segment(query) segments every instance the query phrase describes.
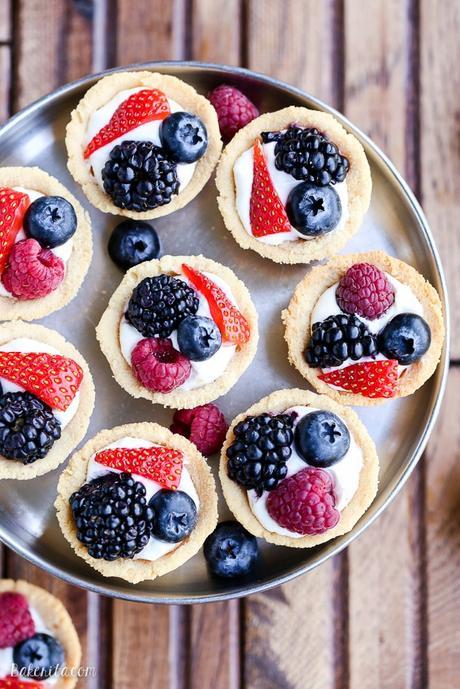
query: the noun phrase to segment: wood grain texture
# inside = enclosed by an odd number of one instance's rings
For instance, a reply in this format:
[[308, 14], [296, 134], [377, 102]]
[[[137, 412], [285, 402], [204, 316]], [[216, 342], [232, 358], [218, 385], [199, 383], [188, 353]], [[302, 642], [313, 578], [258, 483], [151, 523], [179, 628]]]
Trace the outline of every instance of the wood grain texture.
[[[350, 687], [367, 686], [370, 676], [375, 687], [411, 687], [412, 666], [411, 591], [408, 569], [411, 555], [407, 525], [410, 518], [407, 487], [375, 524], [348, 548], [349, 574], [349, 617]], [[378, 3], [362, 3], [346, 0], [344, 7], [345, 51], [345, 114], [375, 140], [404, 173], [406, 150], [406, 87], [409, 58], [407, 39], [409, 29], [408, 24], [407, 4], [398, 0]]]
[[422, 203], [431, 225], [443, 262], [450, 290], [451, 323], [452, 327], [451, 348], [452, 359], [460, 360], [460, 294], [458, 288], [458, 277], [460, 269], [460, 234], [458, 223], [460, 212], [460, 108], [457, 96], [460, 88], [460, 73], [458, 67], [460, 56], [458, 37], [460, 30], [460, 6], [458, 2], [444, 3], [442, 12], [429, 0], [422, 0], [420, 11], [421, 43], [420, 50], [421, 103], [420, 118], [421, 146]]
[[454, 689], [459, 684], [460, 650], [460, 520], [460, 438], [459, 413], [460, 367], [454, 367], [450, 372], [443, 412], [428, 446], [426, 460], [427, 473], [426, 508], [427, 565], [429, 686], [438, 689]]
[[0, 0], [0, 43], [11, 41], [11, 4], [10, 0]]
[[240, 39], [241, 6], [239, 2], [226, 0], [194, 0], [193, 4], [192, 19], [192, 59], [208, 62], [214, 62], [235, 65], [240, 65], [241, 50]]

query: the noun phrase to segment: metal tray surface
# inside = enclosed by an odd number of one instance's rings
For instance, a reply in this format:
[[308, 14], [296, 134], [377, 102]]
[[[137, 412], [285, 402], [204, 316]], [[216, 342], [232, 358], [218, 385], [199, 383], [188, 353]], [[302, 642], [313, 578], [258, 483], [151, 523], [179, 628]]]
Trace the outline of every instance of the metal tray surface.
[[[59, 530], [53, 506], [60, 469], [31, 481], [0, 481], [0, 539], [28, 560], [69, 582], [106, 595], [146, 602], [183, 603], [214, 601], [244, 595], [273, 587], [313, 568], [344, 548], [372, 523], [402, 487], [422, 453], [438, 413], [446, 378], [448, 355], [447, 350], [436, 373], [415, 395], [403, 400], [392, 401], [380, 408], [356, 409], [376, 442], [381, 464], [379, 492], [373, 504], [350, 533], [314, 549], [292, 549], [260, 543], [261, 561], [256, 571], [244, 581], [220, 581], [209, 576], [201, 553], [176, 571], [154, 581], [132, 585], [117, 578], [104, 578], [75, 556]], [[64, 132], [70, 112], [85, 92], [101, 75], [92, 75], [55, 91], [17, 114], [0, 131], [0, 165], [38, 165], [63, 181], [89, 211], [93, 222], [94, 259], [82, 290], [68, 307], [42, 320], [43, 324], [56, 329], [77, 346], [89, 363], [96, 383], [96, 406], [87, 437], [93, 436], [98, 430], [123, 423], [152, 420], [168, 426], [173, 413], [145, 400], [135, 401], [113, 381], [108, 365], [97, 346], [94, 329], [110, 297], [123, 275], [110, 261], [106, 248], [109, 234], [120, 219], [93, 209], [67, 171]], [[256, 358], [234, 388], [218, 402], [229, 420], [268, 393], [279, 388], [305, 386], [305, 382], [288, 362], [280, 314], [308, 266], [281, 266], [240, 248], [224, 226], [217, 208], [215, 183], [211, 178], [203, 192], [184, 209], [153, 222], [160, 235], [164, 254], [204, 254], [229, 266], [246, 282], [259, 311], [261, 337]], [[151, 69], [178, 76], [196, 87], [203, 94], [223, 80], [244, 88], [264, 113], [294, 104], [331, 112], [363, 143], [371, 166], [373, 182], [372, 205], [357, 236], [344, 248], [344, 253], [381, 248], [413, 265], [439, 290], [448, 314], [445, 282], [436, 247], [424, 216], [412, 192], [390, 162], [372, 142], [341, 115], [317, 99], [282, 82], [242, 69], [191, 62], [167, 62], [136, 65], [129, 69]], [[226, 518], [229, 512], [221, 499], [220, 518]], [[217, 469], [217, 458], [211, 459], [212, 466]]]

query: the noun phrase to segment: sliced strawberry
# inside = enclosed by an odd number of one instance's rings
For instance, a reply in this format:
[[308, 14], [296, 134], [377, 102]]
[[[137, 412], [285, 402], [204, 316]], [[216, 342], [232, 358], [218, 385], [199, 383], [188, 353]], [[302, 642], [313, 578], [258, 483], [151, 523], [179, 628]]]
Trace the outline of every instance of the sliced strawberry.
[[34, 394], [52, 408], [64, 411], [69, 407], [79, 388], [83, 378], [83, 372], [80, 366], [74, 360], [63, 356], [40, 353], [0, 352], [0, 376], [20, 386], [29, 392]]
[[190, 281], [203, 295], [206, 299], [208, 303], [211, 315], [219, 328], [224, 341], [237, 345], [242, 345], [249, 341], [250, 335], [250, 330], [248, 322], [241, 313], [232, 303], [220, 287], [204, 274], [183, 263], [182, 268], [185, 275]]
[[360, 394], [365, 397], [374, 398], [389, 398], [394, 396], [398, 380], [398, 362], [395, 360], [379, 360], [375, 361], [354, 364], [341, 369], [334, 370], [317, 376], [325, 382], [338, 387], [355, 394]]
[[10, 188], [0, 188], [0, 274], [3, 272], [7, 263], [11, 250], [15, 243], [16, 237], [22, 226], [24, 216], [30, 204], [30, 199], [28, 195], [14, 190]]
[[290, 232], [291, 228], [286, 211], [273, 184], [264, 155], [262, 146], [258, 138], [254, 144], [253, 152], [254, 156], [253, 169], [253, 178], [250, 202], [250, 221], [252, 233], [256, 238], [283, 232]]
[[148, 122], [156, 120], [162, 120], [170, 114], [169, 104], [165, 94], [157, 89], [143, 89], [133, 94], [123, 101], [112, 116], [108, 124], [103, 127], [93, 138], [87, 146], [84, 152], [84, 159], [88, 158], [93, 152], [133, 129]]
[[13, 676], [9, 676], [0, 679], [0, 689], [43, 689], [44, 685], [42, 683], [31, 680], [25, 681], [19, 677]]
[[183, 456], [180, 451], [165, 447], [156, 446], [149, 448], [137, 448], [131, 449], [119, 448], [104, 450], [96, 454], [96, 461], [104, 465], [121, 471], [139, 475], [154, 481], [169, 490], [176, 490], [180, 483], [183, 465]]

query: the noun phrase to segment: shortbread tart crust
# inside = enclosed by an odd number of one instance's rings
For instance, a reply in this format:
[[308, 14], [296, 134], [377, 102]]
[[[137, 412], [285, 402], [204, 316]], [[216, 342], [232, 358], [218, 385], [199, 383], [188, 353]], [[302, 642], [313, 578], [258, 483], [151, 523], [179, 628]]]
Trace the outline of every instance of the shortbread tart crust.
[[[84, 559], [87, 563], [106, 577], [118, 577], [133, 583], [154, 579], [175, 569], [184, 563], [197, 553], [206, 538], [214, 529], [217, 523], [217, 496], [214, 479], [205, 460], [194, 445], [186, 439], [155, 423], [144, 422], [119, 426], [109, 430], [103, 430], [90, 440], [73, 456], [58, 482], [58, 495], [55, 505], [60, 526], [65, 536], [78, 556]], [[108, 445], [125, 437], [134, 437], [181, 451], [188, 460], [186, 467], [190, 474], [200, 500], [199, 514], [196, 526], [188, 538], [178, 544], [176, 549], [154, 561], [138, 559], [119, 559], [112, 562], [92, 558], [85, 547], [78, 540], [69, 501], [70, 496], [86, 482], [87, 464], [92, 455]]]
[[0, 169], [0, 187], [22, 187], [37, 191], [48, 196], [61, 196], [71, 203], [77, 216], [77, 229], [72, 239], [73, 243], [72, 252], [66, 267], [66, 271], [64, 279], [57, 289], [46, 296], [31, 300], [24, 300], [0, 296], [0, 320], [13, 320], [17, 319], [34, 320], [41, 318], [67, 305], [76, 295], [85, 277], [90, 265], [92, 256], [92, 240], [90, 219], [88, 214], [74, 196], [55, 178], [37, 167], [5, 167]]
[[[285, 389], [273, 392], [236, 417], [231, 424], [221, 454], [219, 474], [225, 499], [234, 516], [249, 532], [274, 544], [298, 548], [312, 547], [349, 532], [371, 504], [377, 492], [378, 482], [379, 464], [375, 446], [365, 427], [354, 411], [338, 404], [328, 397], [299, 389]], [[248, 502], [247, 492], [235, 482], [228, 477], [226, 450], [234, 439], [233, 428], [248, 415], [257, 415], [266, 412], [282, 413], [289, 408], [300, 405], [333, 412], [342, 418], [363, 453], [363, 465], [360, 475], [358, 489], [350, 502], [340, 514], [340, 520], [336, 526], [322, 534], [293, 538], [268, 531], [259, 521], [253, 513]]]
[[[216, 184], [219, 192], [218, 203], [225, 225], [243, 249], [252, 249], [261, 255], [279, 263], [306, 263], [333, 255], [348, 242], [359, 227], [370, 203], [372, 184], [369, 165], [362, 146], [354, 136], [348, 133], [340, 123], [330, 114], [301, 107], [291, 106], [275, 112], [263, 114], [241, 129], [224, 149], [216, 173]], [[346, 178], [348, 197], [349, 216], [343, 228], [335, 230], [316, 239], [287, 242], [274, 246], [262, 242], [248, 233], [241, 222], [236, 205], [236, 193], [233, 169], [236, 161], [241, 154], [252, 147], [256, 138], [264, 131], [275, 131], [285, 129], [291, 123], [317, 128], [329, 137], [339, 148], [340, 152], [350, 160], [350, 168]]]
[[[102, 78], [88, 90], [72, 113], [66, 131], [66, 144], [68, 155], [68, 168], [74, 179], [81, 185], [86, 196], [93, 205], [102, 211], [137, 219], [152, 219], [166, 215], [187, 205], [202, 189], [210, 177], [219, 158], [222, 146], [216, 112], [210, 102], [190, 85], [175, 77], [147, 71], [118, 72]], [[149, 211], [139, 212], [121, 209], [115, 206], [108, 195], [100, 187], [83, 157], [83, 152], [86, 145], [86, 132], [89, 120], [93, 113], [106, 104], [121, 91], [143, 86], [149, 88], [158, 88], [168, 97], [177, 102], [186, 110], [198, 116], [206, 126], [208, 137], [208, 147], [203, 157], [198, 160], [192, 179], [184, 189], [167, 204]]]
[[[75, 676], [80, 666], [82, 653], [79, 639], [70, 615], [60, 600], [45, 590], [22, 580], [0, 579], [0, 593], [11, 592], [18, 593], [26, 597], [29, 603], [37, 612], [53, 636], [59, 640], [65, 650], [65, 663], [69, 671], [74, 670]], [[53, 685], [53, 689], [72, 689], [77, 685], [78, 677], [60, 677]]]
[[48, 454], [43, 459], [39, 459], [32, 464], [24, 465], [18, 460], [6, 459], [0, 455], [0, 479], [11, 479], [26, 480], [40, 476], [54, 469], [63, 462], [83, 438], [87, 430], [94, 406], [95, 392], [93, 381], [88, 365], [83, 357], [77, 349], [57, 332], [41, 325], [31, 324], [18, 321], [0, 325], [0, 345], [22, 337], [28, 338], [42, 342], [58, 350], [61, 355], [69, 357], [76, 361], [82, 368], [84, 376], [79, 391], [81, 395], [77, 412], [69, 423], [62, 431], [61, 438], [55, 442]]
[[325, 290], [340, 280], [349, 267], [357, 263], [366, 262], [375, 265], [404, 284], [410, 287], [423, 306], [424, 317], [431, 329], [431, 344], [426, 354], [417, 362], [406, 369], [399, 381], [395, 398], [411, 395], [429, 379], [436, 369], [441, 356], [445, 333], [441, 303], [438, 293], [425, 278], [411, 266], [380, 251], [337, 256], [324, 265], [314, 267], [298, 285], [287, 308], [282, 313], [282, 319], [286, 327], [285, 336], [288, 346], [288, 359], [299, 371], [320, 393], [324, 393], [343, 404], [366, 406], [373, 406], [388, 402], [387, 398], [370, 398], [333, 388], [319, 378], [320, 369], [311, 368], [305, 361], [303, 353], [311, 335], [311, 315], [318, 300]]
[[[114, 377], [121, 387], [135, 398], [144, 398], [167, 407], [179, 409], [190, 408], [210, 402], [225, 394], [237, 381], [252, 361], [256, 352], [258, 340], [258, 321], [257, 312], [246, 287], [230, 269], [221, 264], [201, 256], [165, 256], [160, 259], [142, 263], [130, 269], [126, 274], [118, 288], [114, 292], [104, 313], [96, 329], [96, 334], [102, 350], [110, 365]], [[212, 273], [222, 278], [229, 286], [236, 300], [239, 309], [249, 323], [251, 333], [249, 342], [239, 348], [221, 376], [213, 382], [191, 390], [182, 390], [178, 388], [169, 393], [162, 393], [150, 391], [137, 381], [131, 367], [122, 355], [119, 340], [119, 326], [124, 310], [133, 290], [143, 278], [164, 274], [180, 274], [183, 262], [200, 271]]]

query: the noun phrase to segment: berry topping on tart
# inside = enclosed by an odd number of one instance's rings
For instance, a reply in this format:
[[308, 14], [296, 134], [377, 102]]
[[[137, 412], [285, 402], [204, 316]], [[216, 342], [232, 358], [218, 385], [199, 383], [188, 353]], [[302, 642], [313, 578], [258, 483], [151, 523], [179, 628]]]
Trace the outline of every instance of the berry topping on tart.
[[210, 318], [202, 316], [188, 316], [178, 325], [177, 336], [178, 345], [181, 352], [191, 361], [204, 361], [212, 357], [219, 349], [222, 343], [222, 337], [219, 329], [214, 321]]
[[131, 353], [131, 362], [136, 377], [143, 386], [150, 390], [157, 392], [167, 393], [184, 384], [190, 375], [191, 369], [190, 360], [174, 348], [170, 339], [151, 338], [140, 340]]
[[47, 633], [37, 633], [16, 646], [13, 652], [13, 660], [22, 676], [33, 677], [51, 678], [56, 672], [58, 668], [64, 664], [65, 660], [65, 655], [63, 647], [59, 640]]
[[276, 523], [292, 532], [304, 535], [321, 534], [337, 525], [340, 518], [340, 512], [335, 508], [336, 503], [332, 477], [327, 471], [317, 468], [305, 468], [282, 481], [269, 495], [267, 499], [267, 510], [269, 514]]
[[151, 521], [152, 535], [159, 540], [171, 543], [177, 543], [184, 540], [192, 532], [196, 525], [198, 517], [196, 505], [194, 501], [186, 492], [179, 490], [160, 490], [149, 500], [149, 508], [153, 511], [153, 516]]
[[164, 119], [161, 124], [159, 133], [162, 145], [170, 159], [177, 163], [192, 163], [197, 161], [205, 154], [208, 144], [208, 140], [206, 128], [202, 121], [195, 115], [185, 112], [175, 112]]
[[16, 243], [11, 250], [6, 268], [1, 277], [4, 287], [16, 298], [27, 300], [46, 296], [58, 288], [65, 276], [65, 265], [62, 259], [54, 254], [51, 249], [43, 249], [36, 239], [26, 239]]
[[220, 450], [224, 441], [228, 429], [228, 425], [223, 414], [217, 406], [213, 404], [207, 404], [190, 409], [179, 410], [174, 413], [173, 422], [170, 429], [173, 433], [177, 433], [184, 436], [194, 443], [200, 452], [206, 456], [210, 456]]
[[95, 455], [96, 462], [113, 469], [141, 476], [154, 481], [169, 490], [176, 490], [180, 483], [183, 465], [183, 453], [177, 450], [161, 446], [155, 446], [147, 448], [117, 448], [102, 450]]
[[285, 131], [262, 133], [263, 143], [270, 143], [276, 140], [275, 153], [275, 164], [277, 169], [292, 175], [295, 179], [309, 182], [321, 186], [344, 182], [349, 168], [349, 162], [347, 158], [339, 153], [338, 147], [324, 134], [320, 133], [316, 128], [304, 128], [292, 123]]
[[379, 350], [389, 359], [396, 359], [400, 365], [409, 365], [418, 361], [429, 349], [431, 342], [431, 331], [429, 326], [423, 318], [416, 314], [402, 313], [394, 317], [385, 327], [378, 336]]
[[306, 181], [295, 186], [289, 195], [286, 207], [287, 215], [291, 224], [301, 236], [312, 237], [318, 237], [328, 233], [336, 228], [342, 215], [342, 209], [340, 197], [332, 186], [317, 186]]
[[327, 383], [343, 390], [364, 396], [370, 398], [390, 398], [395, 396], [398, 380], [398, 361], [385, 359], [360, 363], [323, 373], [319, 375], [320, 379]]
[[252, 234], [256, 237], [261, 237], [282, 232], [290, 232], [291, 228], [286, 211], [280, 199], [271, 179], [260, 141], [256, 139], [253, 149], [253, 177], [250, 201], [250, 219]]
[[296, 451], [307, 464], [320, 468], [326, 468], [332, 466], [343, 458], [350, 448], [350, 434], [345, 424], [336, 414], [326, 411], [314, 411], [302, 417], [296, 426], [294, 436]]
[[29, 352], [29, 353], [1, 351], [0, 356], [0, 372], [2, 377], [22, 387], [29, 392], [35, 395], [46, 404], [53, 408], [64, 411], [70, 406], [81, 384], [83, 377], [83, 370], [73, 359], [55, 354]]
[[124, 134], [139, 126], [155, 120], [162, 120], [171, 113], [166, 95], [157, 89], [142, 89], [129, 96], [116, 110], [108, 123], [91, 139], [84, 152], [84, 159], [88, 158], [96, 150], [110, 143]]
[[337, 304], [344, 313], [356, 314], [369, 320], [377, 319], [385, 313], [393, 304], [395, 300], [395, 290], [383, 271], [376, 266], [368, 263], [360, 263], [352, 265], [340, 280], [336, 292]]
[[30, 203], [29, 195], [8, 188], [0, 188], [0, 275], [4, 270], [12, 249], [15, 243], [17, 235], [21, 228], [25, 214]]
[[355, 316], [340, 314], [335, 316], [330, 316], [323, 321], [313, 324], [311, 339], [305, 351], [305, 359], [311, 367], [327, 368], [341, 366], [348, 358], [357, 361], [363, 357], [371, 357], [377, 354], [376, 337], [368, 329], [366, 325]]
[[250, 335], [250, 330], [248, 322], [242, 314], [230, 300], [221, 288], [207, 276], [203, 273], [183, 263], [182, 268], [185, 275], [207, 300], [211, 315], [219, 328], [224, 342], [230, 343], [236, 345], [243, 345], [249, 341]]
[[12, 647], [35, 634], [35, 625], [29, 609], [29, 605], [27, 599], [21, 594], [14, 592], [5, 592], [0, 595], [0, 649]]
[[42, 196], [31, 203], [24, 217], [23, 223], [25, 232], [28, 237], [37, 240], [42, 248], [54, 248], [62, 245], [72, 238], [77, 229], [77, 218], [75, 210], [71, 203], [62, 197], [56, 196]]
[[44, 689], [44, 685], [42, 683], [31, 680], [24, 680], [16, 676], [8, 676], [4, 678], [0, 678], [0, 689]]
[[222, 84], [214, 89], [209, 95], [209, 99], [217, 113], [220, 131], [223, 138], [227, 141], [231, 139], [236, 133], [259, 115], [259, 111], [253, 103], [240, 90], [233, 86]]

